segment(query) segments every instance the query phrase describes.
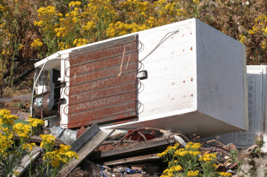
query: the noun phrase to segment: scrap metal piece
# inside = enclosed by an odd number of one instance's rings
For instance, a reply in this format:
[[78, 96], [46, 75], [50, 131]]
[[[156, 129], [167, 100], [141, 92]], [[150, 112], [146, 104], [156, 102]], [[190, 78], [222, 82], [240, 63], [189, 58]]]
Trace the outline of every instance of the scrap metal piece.
[[64, 142], [66, 144], [70, 145], [76, 141], [76, 139], [77, 131], [72, 130], [68, 129], [64, 129], [60, 127], [55, 126], [51, 128], [50, 127], [51, 134], [57, 138], [58, 138]]
[[79, 159], [77, 159], [73, 160], [70, 164], [61, 170], [57, 176], [58, 177], [67, 177], [69, 173], [73, 171], [76, 167], [86, 159], [90, 154], [92, 152], [105, 140], [106, 140], [109, 135], [115, 130], [111, 129], [105, 131], [105, 132], [100, 129], [100, 131], [89, 141], [81, 148], [78, 152]]
[[71, 144], [72, 148], [71, 150], [77, 152], [88, 142], [97, 134], [100, 130], [96, 122], [88, 128], [83, 134], [78, 137], [78, 139]]

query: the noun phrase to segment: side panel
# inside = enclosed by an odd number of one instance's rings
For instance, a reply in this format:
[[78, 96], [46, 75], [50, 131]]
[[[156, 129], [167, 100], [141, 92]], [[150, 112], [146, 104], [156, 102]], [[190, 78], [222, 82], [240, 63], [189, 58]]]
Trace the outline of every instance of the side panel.
[[246, 131], [248, 122], [247, 103], [247, 89], [246, 82], [247, 82], [245, 58], [246, 57], [244, 52], [245, 48], [243, 44], [217, 30], [198, 20], [196, 20], [197, 42], [197, 75], [198, 111], [219, 120], [237, 127]]
[[[195, 62], [194, 55], [196, 49], [194, 46], [194, 37], [193, 20], [187, 20], [185, 21], [176, 23], [152, 29], [139, 32], [139, 39], [142, 44], [143, 50], [139, 52], [139, 57], [142, 62], [143, 70], [148, 71], [148, 78], [139, 82], [141, 87], [138, 91], [139, 100], [141, 106], [139, 110], [139, 120], [143, 121], [160, 118], [164, 113], [164, 116], [171, 116], [178, 113], [177, 111], [183, 112], [185, 110], [189, 109], [193, 110], [196, 100], [194, 86], [196, 82], [194, 63]], [[164, 41], [163, 43], [159, 42], [162, 40]]]
[[100, 44], [93, 45], [85, 48], [72, 51], [69, 58], [70, 63], [69, 72], [70, 83], [69, 90], [68, 121], [68, 128], [74, 128], [90, 124], [97, 122], [98, 124], [117, 123], [133, 120], [137, 120], [137, 97], [136, 93], [137, 89], [136, 77], [138, 64], [138, 35], [132, 35], [127, 37]]

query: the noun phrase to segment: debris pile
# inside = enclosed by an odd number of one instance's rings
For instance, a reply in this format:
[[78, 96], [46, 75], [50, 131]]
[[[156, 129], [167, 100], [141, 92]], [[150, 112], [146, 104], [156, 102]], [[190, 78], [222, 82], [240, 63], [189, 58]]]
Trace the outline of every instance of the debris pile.
[[[220, 174], [222, 176], [227, 176], [247, 174], [247, 166], [250, 170], [249, 173], [253, 172], [254, 175], [260, 173], [258, 167], [264, 168], [264, 172], [267, 162], [260, 157], [265, 155], [261, 151], [264, 142], [261, 138], [255, 143], [258, 143], [245, 150], [239, 151], [233, 143], [225, 145], [216, 140], [204, 141], [199, 137], [195, 135], [188, 137], [180, 132], [166, 130], [150, 127], [146, 127], [130, 130], [102, 129], [95, 123], [87, 128], [83, 127], [76, 131], [60, 128], [55, 126], [46, 129], [45, 133], [50, 133], [56, 136], [55, 146], [70, 145], [72, 150], [78, 154], [79, 158], [72, 161], [60, 170], [58, 176], [65, 177], [94, 177], [98, 176], [111, 177], [134, 177], [165, 176], [169, 173], [205, 174], [203, 163], [206, 161], [213, 165], [213, 172]], [[41, 165], [44, 154], [43, 148], [36, 146], [31, 152], [31, 160], [28, 155], [22, 158], [20, 166], [16, 169], [20, 174], [17, 176], [28, 176], [30, 170], [34, 173], [36, 167]], [[190, 158], [187, 163], [191, 163], [190, 154], [196, 159], [194, 167], [190, 172], [182, 162], [183, 159]], [[32, 136], [28, 141], [40, 144], [42, 139], [38, 136]], [[72, 134], [76, 136], [70, 142], [68, 139]], [[29, 169], [30, 163], [35, 164]]]
[[[260, 149], [260, 145], [254, 145], [246, 150], [240, 151], [238, 154], [238, 150], [233, 143], [225, 145], [216, 140], [212, 140], [205, 142], [195, 135], [191, 136], [190, 139], [181, 133], [147, 127], [126, 131], [120, 130], [115, 130], [106, 141], [98, 145], [98, 148], [93, 152], [78, 166], [74, 170], [69, 176], [74, 175], [76, 171], [78, 171], [85, 176], [126, 177], [135, 177], [158, 176], [164, 175], [164, 171], [168, 168], [168, 163], [163, 163], [163, 159], [159, 155], [171, 147], [177, 147], [177, 150], [186, 149], [189, 144], [200, 144], [198, 157], [211, 154], [215, 154], [215, 172], [223, 176], [226, 175], [236, 175], [244, 172], [239, 170], [243, 163], [248, 163], [254, 171], [257, 169], [256, 163], [259, 163]], [[196, 169], [202, 170], [200, 165]], [[180, 171], [182, 174], [183, 170]]]

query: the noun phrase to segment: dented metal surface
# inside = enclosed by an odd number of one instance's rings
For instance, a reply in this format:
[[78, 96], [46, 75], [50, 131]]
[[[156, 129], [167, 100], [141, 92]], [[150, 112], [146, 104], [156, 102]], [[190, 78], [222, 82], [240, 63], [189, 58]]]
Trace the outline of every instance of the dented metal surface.
[[99, 124], [112, 123], [124, 121], [136, 120], [137, 116], [137, 82], [136, 74], [138, 69], [138, 35], [134, 35], [113, 41], [95, 45], [90, 47], [76, 50], [71, 52], [69, 60], [70, 62], [70, 81], [69, 92], [68, 119], [68, 128], [74, 128], [94, 123], [95, 121]]

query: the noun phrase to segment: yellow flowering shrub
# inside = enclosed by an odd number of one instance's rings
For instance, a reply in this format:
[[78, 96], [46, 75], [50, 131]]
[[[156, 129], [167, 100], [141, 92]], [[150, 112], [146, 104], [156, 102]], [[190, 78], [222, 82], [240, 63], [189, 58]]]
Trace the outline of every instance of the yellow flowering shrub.
[[[25, 0], [21, 1], [15, 0], [1, 0], [0, 11], [0, 44], [1, 49], [0, 56], [0, 86], [3, 85], [2, 80], [3, 74], [10, 69], [12, 74], [15, 63], [10, 63], [16, 54], [23, 62], [30, 58], [37, 58], [41, 59], [58, 51], [85, 44], [134, 32], [159, 26], [195, 17], [245, 44], [247, 48], [247, 64], [258, 64], [267, 62], [266, 46], [267, 42], [266, 10], [267, 4], [267, 0], [252, 0], [248, 1], [240, 0], [231, 1], [219, 0], [214, 1], [206, 0], [190, 0], [186, 1], [178, 0], [159, 0], [155, 1], [143, 0], [122, 0], [118, 1], [110, 0], [87, 0], [75, 1]], [[87, 42], [78, 43], [73, 41], [84, 38]], [[40, 39], [39, 43], [33, 40]]]
[[180, 148], [179, 144], [178, 143], [173, 146], [169, 146], [166, 150], [161, 153], [157, 155], [162, 158], [164, 162], [168, 162], [168, 168], [164, 170], [162, 175], [160, 176], [163, 177], [177, 177], [175, 176], [185, 177], [183, 176], [192, 177], [202, 176], [209, 177], [216, 177], [227, 176], [225, 175], [233, 176], [229, 173], [225, 173], [219, 172], [219, 173], [215, 171], [217, 160], [217, 153], [212, 153], [202, 154], [199, 150], [201, 146], [201, 144], [200, 143], [196, 143], [188, 142], [185, 148]]
[[201, 12], [199, 18], [203, 21], [237, 40], [246, 45], [247, 64], [258, 64], [267, 62], [266, 43], [267, 36], [265, 32], [266, 26], [266, 13], [267, 1], [263, 0], [249, 0], [251, 1], [238, 0], [232, 1], [218, 0], [214, 1], [204, 0], [199, 2], [198, 8]]
[[[38, 126], [44, 125], [44, 121], [39, 119], [33, 118], [29, 118], [28, 124], [18, 123], [15, 124], [15, 120], [18, 119], [17, 116], [11, 115], [9, 110], [3, 109], [0, 112], [0, 129], [4, 133], [0, 133], [0, 163], [1, 175], [6, 176], [19, 175], [19, 172], [15, 170], [19, 167], [18, 166], [19, 162], [23, 156], [27, 154], [31, 157], [30, 153], [36, 145], [35, 143], [30, 143], [29, 140], [30, 136], [34, 135], [34, 129], [38, 129]], [[64, 145], [60, 145], [60, 148], [54, 150], [53, 147], [56, 138], [51, 135], [39, 135], [42, 139], [40, 146], [44, 148], [43, 164], [39, 170], [40, 177], [45, 174], [44, 168], [50, 165], [53, 167], [46, 175], [51, 176], [56, 176], [60, 168], [65, 164], [69, 163], [73, 157], [74, 158], [78, 159], [77, 152], [70, 151], [71, 146]], [[19, 137], [19, 139], [15, 139], [15, 135]], [[30, 175], [32, 170], [29, 170]]]
[[[94, 0], [88, 0], [84, 6], [81, 1], [71, 1], [68, 5], [68, 9], [63, 14], [50, 6], [38, 8], [38, 20], [33, 23], [43, 31], [43, 38], [42, 40], [48, 48], [47, 56], [59, 50], [67, 49], [67, 48], [79, 46], [105, 39], [114, 37], [143, 30], [181, 20], [185, 19], [190, 17], [189, 13], [183, 5], [180, 0], [161, 0], [152, 2], [148, 1], [130, 0], [114, 1], [108, 0], [104, 1]], [[190, 10], [195, 8], [199, 2], [195, 1], [185, 4], [189, 11]], [[194, 13], [192, 16], [196, 16]]]

